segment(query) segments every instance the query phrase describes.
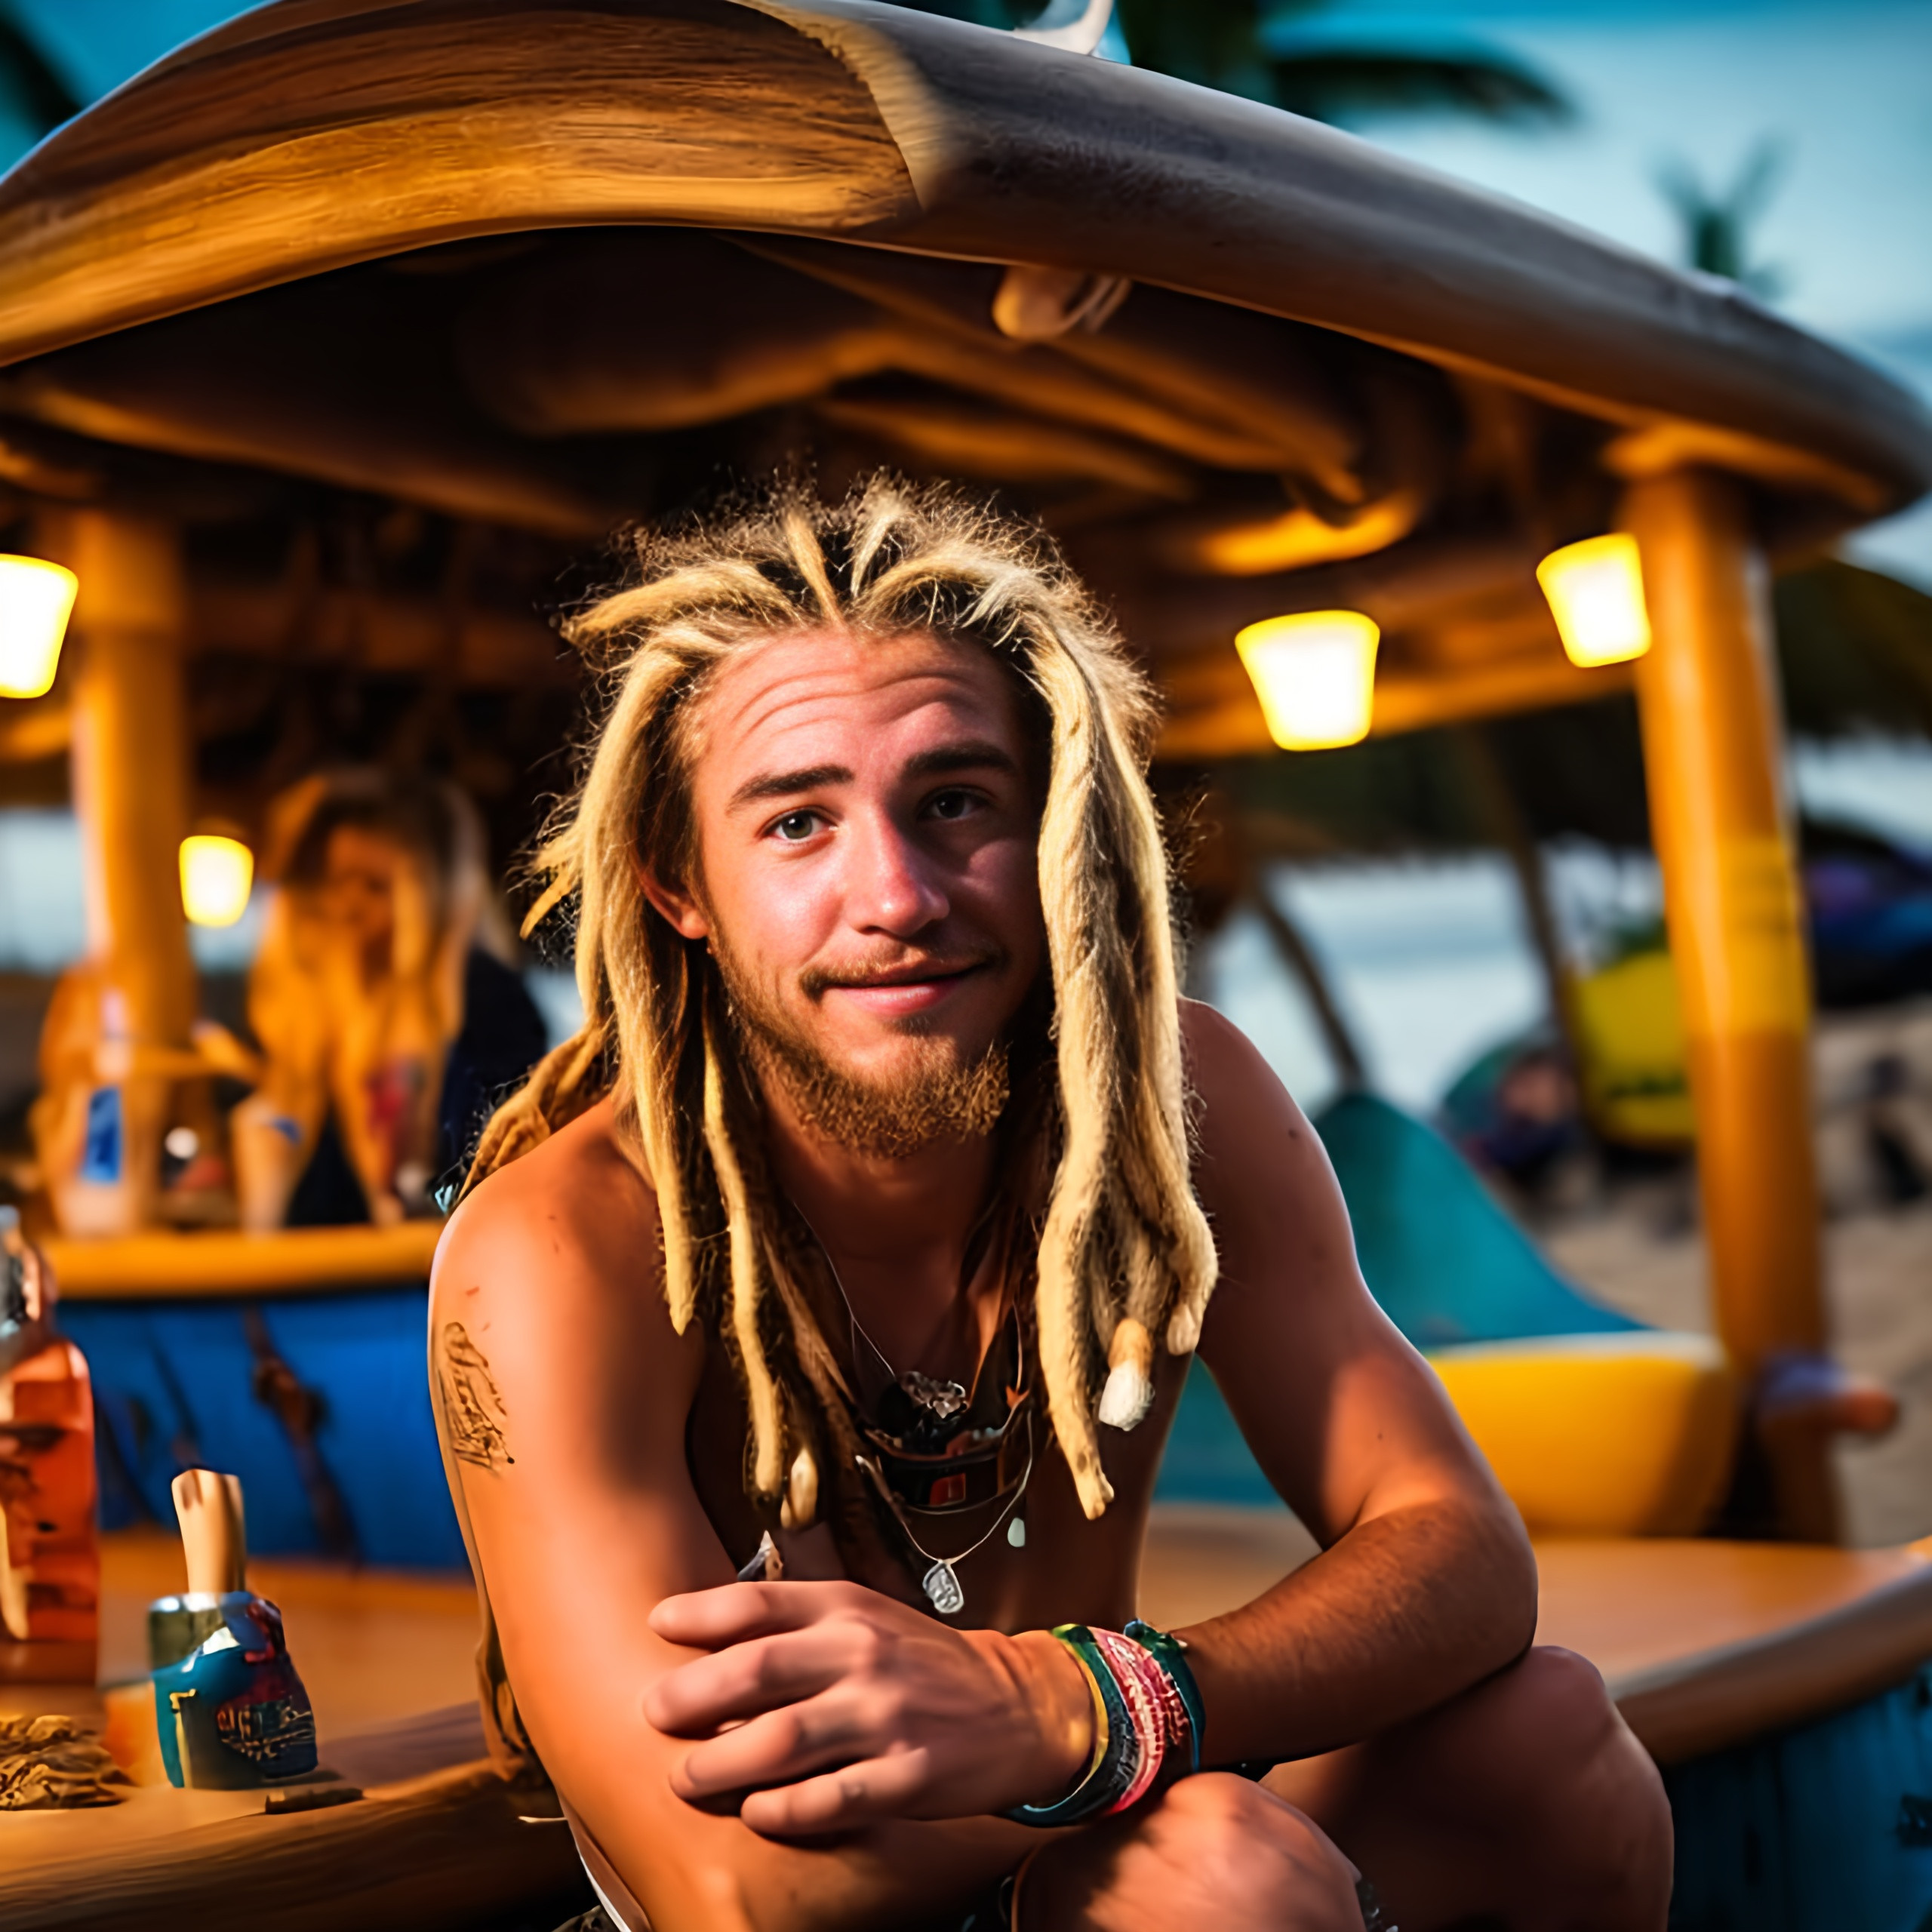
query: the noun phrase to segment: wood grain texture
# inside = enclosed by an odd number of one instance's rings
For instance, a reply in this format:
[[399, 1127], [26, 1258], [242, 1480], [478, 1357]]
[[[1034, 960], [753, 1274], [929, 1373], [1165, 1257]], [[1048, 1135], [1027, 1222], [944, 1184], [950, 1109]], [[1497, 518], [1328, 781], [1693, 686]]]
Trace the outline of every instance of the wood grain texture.
[[[1699, 1539], [1556, 1539], [1537, 1543], [1541, 1600], [1536, 1641], [1573, 1649], [1595, 1664], [1639, 1740], [1663, 1762], [1678, 1762], [1841, 1709], [1908, 1678], [1932, 1654], [1932, 1544], [1870, 1550]], [[1163, 1627], [1216, 1614], [1251, 1599], [1315, 1552], [1314, 1542], [1286, 1511], [1158, 1505], [1152, 1512], [1141, 1582], [1142, 1613]]]
[[1637, 1736], [1661, 1762], [1678, 1762], [1842, 1709], [1906, 1680], [1932, 1655], [1932, 1566], [1916, 1548], [1858, 1551], [1816, 1546], [1728, 1543], [1718, 1540], [1599, 1542], [1549, 1540], [1537, 1546], [1543, 1598], [1537, 1640], [1574, 1648], [1598, 1665]]
[[1741, 292], [1691, 278], [1538, 214], [1436, 176], [1331, 129], [1228, 96], [940, 18], [848, 0], [804, 8], [719, 0], [285, 0], [174, 55], [54, 136], [0, 186], [0, 358], [8, 360], [352, 262], [465, 236], [591, 223], [668, 223], [869, 239], [926, 253], [1071, 266], [1125, 275], [1377, 340], [1636, 427], [1678, 420], [1731, 432], [1730, 460], [1748, 467], [1758, 449], [1776, 485], [1857, 495], [1839, 521], [1907, 501], [1932, 485], [1932, 415], [1884, 376], [1773, 316]]
[[701, 0], [417, 0], [381, 7], [267, 8], [245, 34], [212, 35], [131, 83], [45, 143], [0, 189], [0, 358], [18, 357], [358, 260], [460, 237], [536, 228], [641, 220], [860, 232], [914, 212], [911, 184], [863, 85], [814, 42], [750, 8]]
[[940, 18], [848, 0], [822, 0], [814, 10], [891, 40], [891, 66], [864, 65], [927, 211], [893, 235], [894, 245], [984, 259], [1029, 261], [1131, 276], [1376, 340], [1613, 421], [1704, 423], [1838, 463], [1904, 502], [1932, 488], [1932, 411], [1869, 365], [1786, 323], [1733, 285], [1694, 278], [1527, 207], [1458, 183], [1334, 129], [1160, 75], [1042, 49]]
[[507, 1786], [487, 1764], [472, 1764], [370, 1791], [359, 1802], [284, 1817], [249, 1816], [133, 1838], [104, 1858], [100, 1849], [115, 1828], [111, 1820], [69, 1855], [7, 1860], [0, 1836], [0, 1922], [17, 1932], [150, 1932], [158, 1927], [195, 1927], [197, 1932], [450, 1932], [540, 1901], [570, 1884], [576, 1863], [569, 1834], [561, 1825], [520, 1823], [531, 1801]]

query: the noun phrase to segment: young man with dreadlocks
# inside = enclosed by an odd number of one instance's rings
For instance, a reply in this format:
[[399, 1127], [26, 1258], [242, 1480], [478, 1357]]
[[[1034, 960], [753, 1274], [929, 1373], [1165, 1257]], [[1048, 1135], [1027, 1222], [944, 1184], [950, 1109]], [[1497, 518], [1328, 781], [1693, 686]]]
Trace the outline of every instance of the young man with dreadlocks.
[[[1523, 1531], [1429, 1374], [1365, 1293], [1340, 1195], [1316, 1137], [1251, 1046], [1214, 1013], [1180, 1001], [1160, 829], [1143, 776], [1154, 723], [1148, 691], [1092, 602], [1036, 537], [946, 495], [877, 482], [834, 508], [795, 491], [641, 552], [636, 579], [577, 620], [578, 641], [605, 653], [611, 701], [580, 790], [546, 850], [549, 907], [573, 904], [585, 1026], [495, 1117], [438, 1257], [432, 1291], [432, 1377], [449, 1469], [485, 1599], [486, 1706], [506, 1758], [541, 1758], [611, 1919], [635, 1932], [708, 1928], [1018, 1927], [1023, 1932], [1506, 1926], [1515, 1932], [1657, 1932], [1665, 1920], [1670, 1829], [1657, 1776], [1583, 1661], [1531, 1644], [1536, 1575]], [[1324, 1551], [1247, 1607], [1171, 1634], [1134, 1620], [1149, 1492], [1190, 1357], [1206, 1360], [1262, 1466]]]

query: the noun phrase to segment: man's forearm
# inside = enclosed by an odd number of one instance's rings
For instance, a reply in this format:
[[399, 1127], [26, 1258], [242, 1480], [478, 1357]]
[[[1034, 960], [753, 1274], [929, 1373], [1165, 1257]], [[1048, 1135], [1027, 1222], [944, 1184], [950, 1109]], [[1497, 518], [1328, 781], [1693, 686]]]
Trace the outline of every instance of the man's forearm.
[[802, 1847], [775, 1844], [740, 1829], [734, 1835], [684, 1830], [619, 1832], [620, 1850], [605, 1850], [660, 1932], [865, 1932], [926, 1922], [990, 1888], [1039, 1843], [1039, 1835], [996, 1819], [974, 1819], [936, 1822], [890, 1821], [837, 1843]]
[[1534, 1559], [1514, 1517], [1483, 1503], [1454, 1501], [1414, 1505], [1368, 1520], [1251, 1604], [1183, 1632], [1207, 1716], [1203, 1764], [1298, 1758], [1354, 1742], [1434, 1706], [1506, 1665], [1527, 1647], [1534, 1634], [1537, 1604]]

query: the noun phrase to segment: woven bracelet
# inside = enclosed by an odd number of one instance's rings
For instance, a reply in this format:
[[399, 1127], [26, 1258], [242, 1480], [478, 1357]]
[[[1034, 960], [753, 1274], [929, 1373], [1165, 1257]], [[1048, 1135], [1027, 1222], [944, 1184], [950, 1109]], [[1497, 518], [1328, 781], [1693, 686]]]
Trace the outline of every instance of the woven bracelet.
[[1201, 1740], [1204, 1731], [1204, 1710], [1183, 1641], [1138, 1618], [1125, 1625], [1123, 1635], [1149, 1653], [1166, 1674], [1181, 1703], [1186, 1716], [1189, 1754], [1189, 1774], [1198, 1774], [1201, 1769]]
[[1078, 1623], [1056, 1626], [1051, 1634], [1072, 1654], [1088, 1681], [1094, 1704], [1095, 1743], [1087, 1772], [1072, 1792], [1051, 1805], [1020, 1805], [1004, 1814], [1012, 1821], [1044, 1829], [1081, 1823], [1111, 1810], [1131, 1786], [1140, 1767], [1143, 1748], [1123, 1690], [1089, 1628]]
[[1072, 1792], [1050, 1806], [1020, 1806], [1004, 1815], [1016, 1822], [1044, 1829], [1074, 1825], [1129, 1808], [1160, 1783], [1171, 1750], [1186, 1743], [1188, 1774], [1199, 1770], [1202, 1712], [1198, 1690], [1180, 1641], [1137, 1619], [1122, 1632], [1094, 1632], [1082, 1624], [1057, 1626], [1052, 1632], [1080, 1664], [1094, 1696], [1097, 1736], [1088, 1771]]

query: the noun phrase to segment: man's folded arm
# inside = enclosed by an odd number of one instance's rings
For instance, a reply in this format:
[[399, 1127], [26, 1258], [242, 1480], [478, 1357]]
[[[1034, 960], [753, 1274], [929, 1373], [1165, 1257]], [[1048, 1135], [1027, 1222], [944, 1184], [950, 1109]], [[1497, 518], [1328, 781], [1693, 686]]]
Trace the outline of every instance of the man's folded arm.
[[731, 1583], [733, 1568], [693, 1492], [685, 1463], [685, 1429], [702, 1361], [700, 1341], [673, 1334], [654, 1269], [638, 1260], [658, 1253], [654, 1217], [623, 1205], [625, 1188], [601, 1189], [592, 1214], [540, 1151], [492, 1177], [459, 1212], [439, 1251], [431, 1297], [435, 1359], [460, 1477], [520, 1710], [546, 1769], [660, 1932], [731, 1932], [731, 1928], [891, 1926], [921, 1915], [934, 1897], [961, 1896], [990, 1882], [1029, 1848], [1034, 1835], [996, 1820], [889, 1823], [832, 1842], [799, 1846], [758, 1836], [724, 1803], [701, 1809], [676, 1797], [669, 1780], [691, 1745], [654, 1730], [642, 1714], [645, 1694], [662, 1675], [699, 1654], [663, 1641], [648, 1627], [651, 1609], [666, 1596]]
[[1426, 1710], [1505, 1666], [1529, 1645], [1536, 1620], [1535, 1564], [1518, 1517], [1473, 1447], [1434, 1374], [1377, 1308], [1361, 1281], [1341, 1194], [1318, 1137], [1253, 1047], [1217, 1014], [1190, 1006], [1186, 1035], [1201, 1114], [1197, 1182], [1215, 1232], [1223, 1271], [1206, 1321], [1201, 1352], [1266, 1475], [1323, 1546], [1323, 1553], [1252, 1604], [1186, 1632], [1206, 1710], [1208, 1761], [1297, 1758], [1350, 1743]]

